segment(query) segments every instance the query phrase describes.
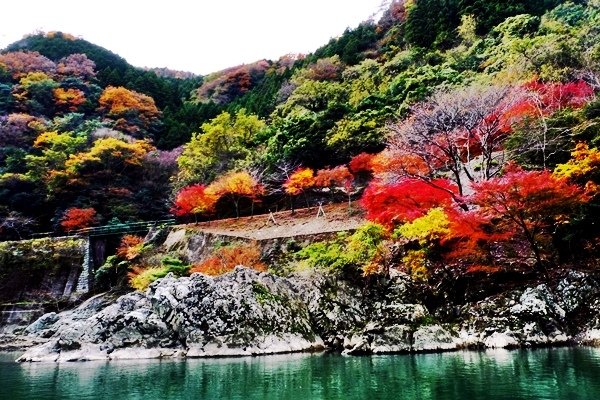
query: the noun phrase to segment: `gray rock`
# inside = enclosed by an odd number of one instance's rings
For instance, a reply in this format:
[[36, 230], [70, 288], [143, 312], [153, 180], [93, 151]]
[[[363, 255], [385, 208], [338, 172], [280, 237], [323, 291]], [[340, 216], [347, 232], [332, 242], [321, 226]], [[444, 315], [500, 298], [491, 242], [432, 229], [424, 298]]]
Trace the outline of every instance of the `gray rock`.
[[427, 351], [450, 350], [457, 349], [460, 344], [457, 337], [452, 334], [440, 325], [426, 325], [418, 328], [413, 334], [413, 345], [412, 347], [413, 351]]
[[56, 323], [60, 319], [56, 312], [50, 312], [52, 313], [47, 313], [43, 315], [27, 327], [24, 332], [27, 334], [38, 334], [44, 331], [48, 331], [50, 327]]
[[105, 359], [171, 357], [189, 356], [194, 357], [267, 354], [318, 349], [323, 347], [323, 342], [312, 329], [308, 309], [288, 280], [238, 266], [232, 273], [214, 278], [195, 273], [191, 277], [177, 279], [170, 275], [156, 282], [144, 293], [132, 293], [121, 297], [116, 301], [85, 319], [80, 318], [87, 313], [81, 309], [54, 323], [57, 330], [48, 343], [30, 350], [21, 357], [20, 361], [63, 361]]
[[393, 325], [385, 328], [385, 330], [380, 334], [375, 334], [371, 343], [371, 349], [372, 353], [376, 354], [389, 353], [408, 352], [412, 350], [411, 340], [412, 342], [412, 328], [406, 325]]

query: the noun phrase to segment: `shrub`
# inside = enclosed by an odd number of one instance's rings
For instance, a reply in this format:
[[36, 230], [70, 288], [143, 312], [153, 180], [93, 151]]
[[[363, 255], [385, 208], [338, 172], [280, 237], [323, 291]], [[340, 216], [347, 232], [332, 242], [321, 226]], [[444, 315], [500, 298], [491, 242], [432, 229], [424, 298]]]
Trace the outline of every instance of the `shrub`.
[[135, 235], [125, 235], [121, 240], [120, 244], [116, 251], [116, 254], [119, 258], [130, 261], [135, 259], [140, 256], [144, 248], [144, 242], [143, 238]]
[[149, 285], [158, 279], [166, 276], [169, 272], [168, 267], [160, 266], [162, 267], [152, 267], [134, 266], [128, 274], [129, 282], [130, 286], [138, 291], [142, 291], [146, 290]]
[[309, 245], [295, 253], [295, 257], [305, 265], [314, 268], [320, 268], [338, 271], [361, 270], [364, 276], [385, 271], [385, 260], [388, 252], [386, 244], [387, 232], [382, 226], [374, 223], [367, 223], [350, 236], [341, 233], [336, 240], [324, 242], [317, 242]]
[[267, 271], [267, 266], [261, 260], [261, 249], [255, 244], [236, 244], [219, 248], [214, 251], [209, 257], [192, 267], [191, 271], [213, 276], [221, 275], [232, 270], [239, 265], [259, 271]]

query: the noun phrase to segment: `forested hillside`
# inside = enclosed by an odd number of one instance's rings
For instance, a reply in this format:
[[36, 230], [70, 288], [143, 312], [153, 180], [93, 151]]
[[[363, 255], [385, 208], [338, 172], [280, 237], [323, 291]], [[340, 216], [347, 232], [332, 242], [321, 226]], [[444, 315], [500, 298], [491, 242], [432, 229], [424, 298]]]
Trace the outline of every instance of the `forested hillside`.
[[[545, 266], [569, 260], [573, 254], [593, 256], [598, 244], [600, 137], [600, 4], [597, 0], [571, 1], [395, 0], [378, 21], [368, 21], [347, 31], [309, 55], [286, 55], [275, 61], [262, 60], [200, 77], [165, 69], [139, 70], [109, 51], [63, 33], [36, 34], [11, 45], [0, 54], [0, 209], [2, 238], [14, 238], [38, 231], [68, 231], [90, 225], [163, 218], [171, 213], [185, 220], [252, 213], [257, 206], [301, 204], [312, 199], [342, 199], [360, 196], [371, 224], [357, 232], [358, 238], [326, 244], [315, 253], [307, 251], [298, 256], [315, 265], [325, 262], [316, 253], [356, 258], [325, 260], [373, 274], [392, 265], [402, 265], [419, 278], [439, 263], [486, 271], [517, 265]], [[395, 243], [405, 247], [401, 255], [391, 251]]]

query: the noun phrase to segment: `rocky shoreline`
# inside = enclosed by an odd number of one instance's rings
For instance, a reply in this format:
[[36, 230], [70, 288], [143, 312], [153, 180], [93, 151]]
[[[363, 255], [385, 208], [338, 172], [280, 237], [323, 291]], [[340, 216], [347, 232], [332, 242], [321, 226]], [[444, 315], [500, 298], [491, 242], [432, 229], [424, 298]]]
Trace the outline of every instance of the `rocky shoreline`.
[[307, 351], [330, 350], [350, 355], [447, 351], [465, 349], [506, 348], [569, 345], [600, 345], [600, 278], [594, 274], [575, 271], [568, 272], [554, 284], [539, 284], [513, 289], [473, 302], [429, 308], [417, 297], [414, 282], [403, 273], [393, 272], [385, 284], [369, 292], [335, 276], [314, 272], [284, 278], [239, 267], [232, 272], [215, 278], [197, 274], [182, 279], [169, 276], [154, 283], [145, 293], [136, 292], [117, 297], [105, 294], [94, 296], [72, 311], [45, 314], [15, 337], [31, 346], [18, 360], [51, 362], [150, 358], [248, 356]]

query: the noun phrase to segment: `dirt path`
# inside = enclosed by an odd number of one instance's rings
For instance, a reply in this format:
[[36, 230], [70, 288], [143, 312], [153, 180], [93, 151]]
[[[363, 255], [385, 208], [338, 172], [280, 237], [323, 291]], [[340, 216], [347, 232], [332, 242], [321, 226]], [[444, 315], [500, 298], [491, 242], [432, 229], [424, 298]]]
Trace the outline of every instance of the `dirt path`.
[[250, 217], [232, 218], [200, 223], [189, 226], [199, 230], [216, 234], [235, 236], [251, 239], [260, 240], [341, 231], [356, 229], [365, 222], [364, 215], [358, 204], [353, 204], [350, 210], [347, 203], [340, 203], [323, 206], [324, 215], [318, 215], [318, 207], [297, 210], [293, 215], [288, 211], [273, 213], [272, 218], [269, 214]]

